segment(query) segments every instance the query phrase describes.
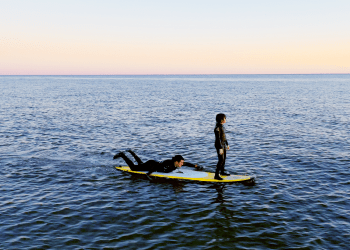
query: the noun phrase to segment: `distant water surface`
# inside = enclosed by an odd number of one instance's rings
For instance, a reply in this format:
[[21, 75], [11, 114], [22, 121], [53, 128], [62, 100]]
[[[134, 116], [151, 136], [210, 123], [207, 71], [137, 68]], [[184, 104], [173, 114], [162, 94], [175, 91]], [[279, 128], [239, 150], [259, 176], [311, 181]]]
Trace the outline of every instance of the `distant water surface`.
[[[196, 75], [156, 76], [0, 76], [0, 249], [342, 249], [349, 249], [350, 231], [350, 131], [350, 75]], [[226, 169], [232, 173], [255, 175], [257, 185], [228, 184], [224, 185], [171, 181], [153, 181], [116, 171], [114, 165], [124, 164], [122, 160], [113, 160], [113, 154], [132, 148], [144, 160], [164, 160], [181, 153], [187, 161], [201, 165], [208, 171], [214, 171], [217, 159], [214, 143], [215, 114], [223, 112], [227, 117], [226, 130], [230, 148], [227, 157]]]

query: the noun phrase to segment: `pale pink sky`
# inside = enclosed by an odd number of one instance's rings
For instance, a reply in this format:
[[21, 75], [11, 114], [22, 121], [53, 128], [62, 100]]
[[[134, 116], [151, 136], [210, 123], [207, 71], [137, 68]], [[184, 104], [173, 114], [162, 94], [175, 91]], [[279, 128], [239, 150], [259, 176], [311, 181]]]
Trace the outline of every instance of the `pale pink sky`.
[[265, 1], [251, 0], [244, 1], [226, 0], [208, 1], [204, 0], [170, 1], [153, 0], [147, 1], [110, 1], [77, 0], [73, 1], [14, 0], [0, 2], [0, 75], [62, 75], [139, 74], [281, 74], [326, 73], [350, 73], [350, 17], [348, 13], [350, 1], [321, 1], [306, 0], [285, 1], [269, 0]]

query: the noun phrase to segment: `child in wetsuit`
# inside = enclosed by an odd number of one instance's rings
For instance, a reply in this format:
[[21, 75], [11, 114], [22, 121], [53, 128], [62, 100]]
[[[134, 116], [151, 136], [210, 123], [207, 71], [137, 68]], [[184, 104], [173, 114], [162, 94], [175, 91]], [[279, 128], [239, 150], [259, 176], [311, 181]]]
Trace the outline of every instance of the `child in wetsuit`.
[[227, 150], [229, 150], [229, 146], [227, 140], [226, 141], [225, 129], [223, 125], [226, 121], [226, 115], [221, 113], [216, 115], [216, 122], [217, 122], [214, 130], [215, 136], [215, 147], [217, 151], [218, 158], [218, 162], [216, 168], [214, 179], [221, 180], [222, 180], [221, 175], [225, 176], [229, 176], [230, 174], [229, 173], [225, 171], [226, 151]]

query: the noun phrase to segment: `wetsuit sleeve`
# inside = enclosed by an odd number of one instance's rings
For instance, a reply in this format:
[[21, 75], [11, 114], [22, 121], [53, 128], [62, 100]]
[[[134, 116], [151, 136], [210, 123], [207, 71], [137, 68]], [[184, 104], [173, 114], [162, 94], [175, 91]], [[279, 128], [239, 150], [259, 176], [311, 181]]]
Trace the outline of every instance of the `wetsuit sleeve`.
[[192, 168], [196, 167], [194, 166], [196, 165], [188, 162], [184, 162], [183, 165], [184, 166], [194, 167]]
[[226, 131], [224, 127], [223, 129], [223, 133], [224, 143], [226, 146], [227, 147], [228, 146], [228, 142], [226, 136]]
[[[183, 166], [188, 166], [196, 169], [197, 170], [203, 170], [203, 167], [198, 166], [199, 165], [198, 164], [193, 164], [188, 162], [184, 162]], [[196, 165], [197, 165], [197, 167], [195, 167]]]
[[220, 135], [221, 131], [220, 131], [219, 127], [217, 127], [214, 129], [215, 137], [215, 147], [218, 149], [222, 149], [221, 137]]

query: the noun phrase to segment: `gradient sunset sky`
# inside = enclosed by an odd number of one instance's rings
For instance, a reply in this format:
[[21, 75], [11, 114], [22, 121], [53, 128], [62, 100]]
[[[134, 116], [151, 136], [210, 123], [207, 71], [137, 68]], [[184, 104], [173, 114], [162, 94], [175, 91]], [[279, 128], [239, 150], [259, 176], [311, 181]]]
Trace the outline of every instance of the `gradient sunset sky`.
[[151, 74], [277, 74], [350, 73], [350, 0], [344, 0], [175, 0], [52, 0], [0, 0], [0, 75], [100, 75]]

